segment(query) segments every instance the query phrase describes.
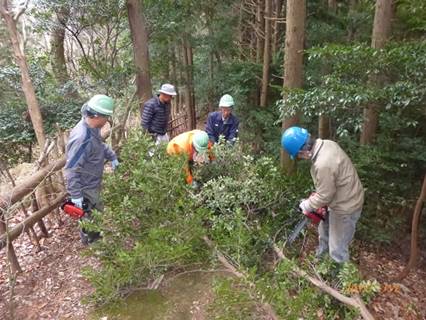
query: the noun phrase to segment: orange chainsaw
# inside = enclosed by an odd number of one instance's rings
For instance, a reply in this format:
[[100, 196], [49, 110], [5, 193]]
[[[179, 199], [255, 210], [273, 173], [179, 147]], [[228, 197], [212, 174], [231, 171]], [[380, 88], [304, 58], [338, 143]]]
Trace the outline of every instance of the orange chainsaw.
[[72, 219], [77, 220], [81, 218], [85, 215], [85, 211], [81, 208], [75, 205], [71, 200], [72, 199], [68, 199], [62, 204], [61, 208], [64, 212], [72, 218]]

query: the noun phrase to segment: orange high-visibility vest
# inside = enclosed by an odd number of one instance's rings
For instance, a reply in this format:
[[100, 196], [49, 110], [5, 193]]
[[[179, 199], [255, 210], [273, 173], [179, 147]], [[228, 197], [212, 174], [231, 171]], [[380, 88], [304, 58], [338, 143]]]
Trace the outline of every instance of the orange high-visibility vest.
[[[198, 132], [201, 132], [201, 130], [197, 130], [188, 131], [178, 135], [171, 140], [168, 144], [167, 149], [167, 153], [170, 155], [176, 155], [185, 154], [188, 156], [188, 165], [184, 168], [186, 175], [186, 181], [189, 185], [193, 182], [193, 178], [191, 169], [189, 165], [189, 162], [193, 160], [193, 155], [194, 157], [195, 150], [192, 143], [194, 135]], [[210, 150], [210, 144], [209, 147]]]

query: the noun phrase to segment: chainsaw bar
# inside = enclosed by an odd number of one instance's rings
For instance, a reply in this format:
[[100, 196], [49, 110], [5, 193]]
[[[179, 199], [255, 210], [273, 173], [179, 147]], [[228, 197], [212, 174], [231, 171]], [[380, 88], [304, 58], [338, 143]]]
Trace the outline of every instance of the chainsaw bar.
[[296, 226], [293, 232], [291, 233], [286, 242], [286, 245], [289, 245], [293, 243], [300, 233], [305, 227], [308, 223], [309, 222], [309, 218], [308, 217], [304, 217]]

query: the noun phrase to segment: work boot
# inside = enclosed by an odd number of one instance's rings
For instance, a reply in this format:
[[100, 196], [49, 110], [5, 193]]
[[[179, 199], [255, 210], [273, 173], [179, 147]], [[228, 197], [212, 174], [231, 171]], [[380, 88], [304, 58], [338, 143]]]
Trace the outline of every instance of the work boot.
[[89, 238], [88, 234], [87, 234], [82, 230], [78, 231], [80, 232], [80, 238], [83, 245], [88, 245], [89, 243]]
[[88, 244], [91, 244], [96, 241], [102, 238], [101, 237], [101, 236], [99, 232], [88, 232]]

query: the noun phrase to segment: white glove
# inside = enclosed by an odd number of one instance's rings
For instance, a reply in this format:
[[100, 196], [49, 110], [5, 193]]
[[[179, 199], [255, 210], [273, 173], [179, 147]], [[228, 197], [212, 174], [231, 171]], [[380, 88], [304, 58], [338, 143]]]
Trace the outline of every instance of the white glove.
[[314, 209], [310, 206], [309, 201], [308, 199], [305, 199], [300, 202], [299, 207], [302, 211], [303, 213], [308, 212], [314, 211], [312, 210]]
[[74, 205], [80, 208], [84, 207], [83, 206], [83, 197], [79, 198], [72, 198], [71, 201]]
[[119, 165], [119, 161], [116, 159], [111, 162], [112, 168], [113, 170], [117, 170], [116, 169]]

